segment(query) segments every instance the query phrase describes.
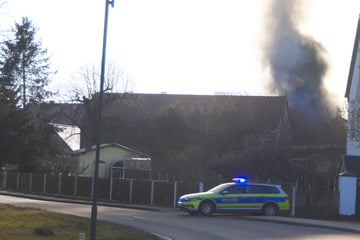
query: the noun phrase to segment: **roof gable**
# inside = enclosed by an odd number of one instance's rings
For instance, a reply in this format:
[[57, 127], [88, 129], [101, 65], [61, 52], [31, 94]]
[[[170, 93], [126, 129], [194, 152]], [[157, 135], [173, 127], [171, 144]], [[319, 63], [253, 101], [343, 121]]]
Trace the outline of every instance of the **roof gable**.
[[358, 22], [355, 39], [352, 55], [350, 67], [347, 84], [345, 95], [346, 98], [348, 98], [350, 94], [351, 84], [352, 86], [352, 81], [354, 73], [355, 66], [357, 57], [358, 57], [358, 52], [360, 37], [360, 15], [358, 21]]

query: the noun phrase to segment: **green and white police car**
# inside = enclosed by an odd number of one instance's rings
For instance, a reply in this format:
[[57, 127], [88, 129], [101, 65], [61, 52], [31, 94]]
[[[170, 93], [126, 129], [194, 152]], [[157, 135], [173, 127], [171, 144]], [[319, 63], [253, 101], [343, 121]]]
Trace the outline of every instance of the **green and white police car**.
[[188, 194], [181, 196], [178, 201], [177, 205], [178, 209], [187, 212], [192, 215], [200, 214], [205, 216], [209, 216], [216, 212], [238, 212], [261, 213], [266, 216], [274, 216], [281, 212], [289, 211], [290, 209], [289, 199], [287, 194], [280, 185], [256, 183], [250, 183], [244, 178], [234, 178], [232, 182], [221, 184], [205, 192]]

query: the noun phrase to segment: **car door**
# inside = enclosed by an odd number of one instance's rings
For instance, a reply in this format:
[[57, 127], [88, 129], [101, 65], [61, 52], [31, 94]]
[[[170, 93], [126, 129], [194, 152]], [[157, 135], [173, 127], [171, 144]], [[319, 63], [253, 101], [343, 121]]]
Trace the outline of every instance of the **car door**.
[[246, 203], [246, 207], [250, 210], [254, 210], [258, 211], [262, 209], [263, 204], [275, 197], [278, 193], [277, 189], [273, 187], [262, 185], [249, 185], [246, 190], [246, 194], [245, 195], [244, 200]]
[[225, 189], [219, 194], [219, 198], [217, 202], [217, 207], [218, 211], [233, 211], [240, 210], [246, 207], [244, 203], [244, 196], [246, 192], [246, 185], [233, 185]]

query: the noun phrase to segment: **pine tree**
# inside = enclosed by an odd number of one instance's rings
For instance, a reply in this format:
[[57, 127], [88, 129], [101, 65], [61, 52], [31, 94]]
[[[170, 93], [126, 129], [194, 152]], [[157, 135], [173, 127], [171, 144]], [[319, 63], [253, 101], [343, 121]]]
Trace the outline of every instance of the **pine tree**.
[[51, 92], [45, 89], [48, 84], [53, 73], [50, 71], [49, 58], [47, 56], [47, 50], [42, 49], [41, 42], [36, 41], [36, 29], [32, 23], [27, 18], [23, 18], [21, 24], [15, 23], [15, 28], [12, 29], [13, 37], [3, 42], [0, 48], [0, 84], [6, 85], [11, 81], [12, 89], [8, 90], [3, 87], [0, 88], [0, 155], [3, 156], [0, 161], [0, 167], [3, 165], [8, 165], [22, 171], [38, 171], [44, 168], [42, 167], [44, 160], [54, 160], [57, 155], [62, 153], [56, 147], [52, 147], [52, 143], [55, 135], [54, 127], [49, 124], [52, 120], [53, 116], [43, 111], [44, 101], [47, 97], [52, 96]]
[[51, 96], [51, 92], [45, 89], [50, 82], [50, 77], [55, 73], [50, 71], [49, 57], [47, 55], [47, 50], [42, 48], [40, 41], [36, 41], [36, 37], [37, 29], [28, 18], [23, 17], [21, 24], [15, 22], [15, 28], [13, 28], [14, 38], [5, 41], [0, 50], [0, 58], [2, 76], [12, 83], [17, 94], [17, 99], [19, 105], [21, 102], [24, 107], [28, 101], [38, 103]]

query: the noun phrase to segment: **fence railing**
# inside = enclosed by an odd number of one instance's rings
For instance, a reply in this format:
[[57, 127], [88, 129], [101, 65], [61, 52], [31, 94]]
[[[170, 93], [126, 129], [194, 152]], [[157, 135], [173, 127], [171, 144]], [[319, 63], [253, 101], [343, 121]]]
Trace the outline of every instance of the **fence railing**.
[[328, 186], [320, 187], [313, 189], [307, 189], [294, 187], [295, 183], [291, 184], [287, 183], [283, 183], [282, 186], [284, 190], [288, 193], [290, 201], [292, 205], [292, 216], [303, 217], [320, 218], [324, 218], [331, 219], [339, 216], [338, 212], [339, 204], [339, 194], [338, 190], [333, 187], [329, 188]]
[[[181, 195], [192, 192], [204, 191], [204, 184], [200, 182], [171, 181], [161, 180], [116, 179], [118, 178], [110, 179], [98, 178], [98, 187], [99, 191], [98, 196], [99, 200], [114, 201], [128, 203], [148, 204], [152, 205], [171, 206], [175, 207], [177, 200]], [[76, 197], [91, 198], [93, 195], [92, 187], [93, 179], [89, 177], [54, 175], [30, 173], [12, 172], [0, 172], [0, 188], [7, 190], [36, 193], [39, 194], [60, 195], [70, 197]]]
[[[178, 199], [181, 195], [194, 192], [201, 192], [213, 186], [214, 184], [207, 186], [202, 182], [180, 181], [158, 180], [122, 179], [116, 178], [110, 179], [98, 178], [98, 198], [100, 200], [133, 204], [142, 204], [175, 207]], [[0, 189], [23, 192], [29, 192], [35, 194], [58, 195], [71, 198], [90, 198], [93, 196], [92, 187], [93, 179], [88, 177], [40, 174], [33, 173], [9, 172], [0, 171]], [[295, 189], [292, 184], [283, 184], [284, 190], [288, 193], [292, 208], [291, 214], [294, 216], [330, 218], [338, 215], [338, 192], [328, 188], [313, 190]]]

